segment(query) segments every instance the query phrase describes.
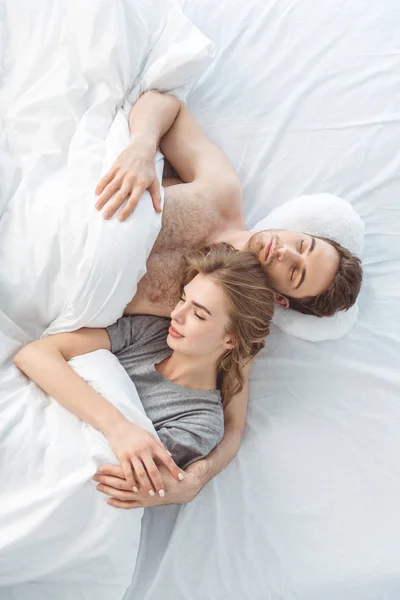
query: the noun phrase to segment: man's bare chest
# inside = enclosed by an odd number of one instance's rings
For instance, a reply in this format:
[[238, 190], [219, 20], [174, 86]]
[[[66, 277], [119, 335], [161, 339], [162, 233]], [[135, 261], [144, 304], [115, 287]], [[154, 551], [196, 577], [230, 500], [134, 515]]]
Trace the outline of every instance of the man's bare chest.
[[176, 202], [170, 201], [166, 206], [163, 214], [162, 229], [151, 252], [146, 265], [147, 273], [139, 283], [136, 295], [127, 312], [142, 312], [153, 314], [168, 315], [180, 297], [180, 284], [185, 263], [184, 257], [190, 250], [202, 247], [213, 242], [215, 231], [215, 224], [206, 208], [191, 202], [190, 206], [184, 207], [178, 199]]

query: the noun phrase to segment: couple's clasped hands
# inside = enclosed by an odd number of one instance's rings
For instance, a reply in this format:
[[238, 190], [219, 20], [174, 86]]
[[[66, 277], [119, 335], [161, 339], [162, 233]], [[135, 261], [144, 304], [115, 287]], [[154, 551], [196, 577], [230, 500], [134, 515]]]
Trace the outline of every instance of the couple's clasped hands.
[[135, 209], [143, 193], [148, 190], [152, 198], [154, 208], [157, 212], [161, 212], [161, 201], [160, 186], [154, 163], [155, 149], [143, 138], [133, 139], [117, 158], [109, 170], [98, 183], [95, 192], [98, 197], [95, 206], [99, 210], [106, 206], [103, 216], [107, 219], [111, 218], [120, 207], [125, 203], [124, 207], [118, 217], [120, 221], [124, 221]]
[[157, 464], [163, 464], [177, 481], [182, 481], [184, 477], [183, 473], [173, 460], [170, 454], [162, 443], [142, 427], [131, 422], [126, 419], [123, 419], [109, 431], [105, 432], [108, 441], [113, 452], [120, 462], [122, 472], [129, 489], [137, 493], [139, 488], [151, 497], [157, 494], [162, 498], [165, 494], [165, 486]]
[[145, 429], [127, 420], [123, 420], [109, 432], [105, 434], [112, 450], [120, 462], [120, 466], [110, 465], [101, 467], [93, 478], [98, 484], [97, 489], [110, 496], [108, 503], [113, 506], [127, 509], [168, 504], [179, 504], [188, 502], [194, 498], [201, 489], [201, 478], [206, 470], [206, 460], [201, 460], [189, 466], [184, 473], [176, 464], [163, 444]]

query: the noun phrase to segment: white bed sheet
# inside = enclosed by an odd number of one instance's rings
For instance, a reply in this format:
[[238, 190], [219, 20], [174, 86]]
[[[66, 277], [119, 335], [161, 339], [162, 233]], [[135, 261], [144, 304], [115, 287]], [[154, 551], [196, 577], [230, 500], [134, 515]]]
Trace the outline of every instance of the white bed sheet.
[[398, 600], [400, 592], [400, 286], [398, 275], [400, 264], [400, 37], [400, 4], [395, 0], [367, 4], [362, 0], [278, 0], [183, 0], [184, 12], [216, 43], [217, 58], [190, 94], [188, 104], [212, 140], [227, 152], [242, 177], [246, 221], [250, 228], [270, 209], [300, 194], [327, 191], [348, 199], [366, 222], [363, 283], [358, 323], [343, 340], [311, 344], [274, 331], [253, 372], [250, 406], [244, 441], [237, 459], [188, 506], [147, 510], [133, 589], [125, 598], [152, 600]]
[[[158, 86], [183, 97], [210, 57], [213, 45], [172, 5], [162, 0], [149, 4], [146, 0], [86, 0], [85, 4], [77, 0], [0, 0], [0, 449], [0, 600], [121, 600], [132, 579], [140, 535], [142, 511], [114, 511], [96, 490], [92, 478], [99, 465], [116, 460], [103, 436], [72, 415], [21, 374], [12, 363], [12, 357], [24, 343], [50, 333], [75, 330], [81, 326], [106, 326], [115, 322], [134, 293], [161, 224], [146, 192], [135, 212], [123, 225], [116, 220], [106, 221], [94, 209], [94, 187], [129, 140], [129, 127], [123, 111], [146, 88]], [[142, 407], [132, 382], [113, 355], [97, 353], [82, 358], [78, 372], [136, 423]], [[156, 170], [161, 179], [163, 162], [156, 157]]]

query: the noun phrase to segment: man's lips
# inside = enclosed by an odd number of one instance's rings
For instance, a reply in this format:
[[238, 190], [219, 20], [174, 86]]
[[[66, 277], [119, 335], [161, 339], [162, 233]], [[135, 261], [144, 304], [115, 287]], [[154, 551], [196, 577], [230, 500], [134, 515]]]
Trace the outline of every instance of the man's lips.
[[271, 240], [268, 240], [265, 246], [264, 255], [264, 261], [266, 262], [270, 254], [273, 244], [273, 238], [269, 239]]
[[175, 338], [183, 338], [184, 336], [182, 335], [171, 325], [168, 330], [170, 335]]

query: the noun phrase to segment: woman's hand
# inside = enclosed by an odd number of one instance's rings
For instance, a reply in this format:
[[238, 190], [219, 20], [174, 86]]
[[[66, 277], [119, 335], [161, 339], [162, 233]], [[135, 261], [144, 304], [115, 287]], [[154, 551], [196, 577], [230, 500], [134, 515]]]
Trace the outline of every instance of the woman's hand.
[[[100, 181], [97, 186], [95, 192], [98, 197], [95, 207], [100, 210], [108, 203], [107, 207], [103, 215], [106, 220], [110, 218], [126, 200], [126, 205], [119, 216], [120, 221], [125, 220], [135, 209], [143, 193], [148, 190], [152, 198], [154, 208], [157, 212], [161, 212], [161, 200], [160, 187], [154, 163], [155, 148], [142, 136], [134, 139], [118, 157], [109, 170]], [[110, 200], [114, 194], [114, 198]]]
[[122, 471], [129, 489], [138, 491], [138, 486], [147, 495], [154, 496], [156, 491], [162, 498], [165, 494], [165, 487], [155, 460], [164, 464], [176, 480], [181, 481], [183, 477], [183, 473], [175, 463], [163, 444], [143, 428], [125, 419], [110, 432], [105, 433], [112, 450], [121, 463]]
[[110, 497], [108, 504], [118, 508], [128, 509], [139, 508], [172, 504], [184, 504], [192, 500], [199, 493], [203, 486], [205, 481], [204, 476], [207, 471], [207, 464], [205, 458], [192, 464], [186, 469], [184, 481], [178, 483], [170, 474], [165, 467], [161, 466], [160, 469], [162, 473], [163, 479], [166, 484], [167, 494], [165, 497], [156, 496], [150, 497], [140, 489], [136, 494], [132, 489], [125, 478], [123, 469], [119, 466], [107, 465], [100, 468], [98, 473], [92, 478], [99, 483], [97, 489]]

